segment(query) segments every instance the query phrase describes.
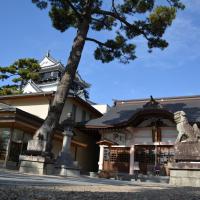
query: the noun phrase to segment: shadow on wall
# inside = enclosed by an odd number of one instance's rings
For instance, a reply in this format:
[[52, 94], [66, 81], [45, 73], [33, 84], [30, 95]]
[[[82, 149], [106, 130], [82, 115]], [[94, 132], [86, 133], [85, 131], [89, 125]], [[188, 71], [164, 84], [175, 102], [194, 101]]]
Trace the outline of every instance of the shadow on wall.
[[86, 174], [84, 173], [91, 172], [97, 172], [98, 170], [99, 149], [99, 146], [95, 143], [100, 140], [100, 135], [98, 134], [88, 133], [79, 133], [73, 138], [75, 139], [88, 145], [87, 146], [86, 148], [78, 148], [77, 151], [77, 156], [76, 158], [79, 163], [79, 165], [81, 168], [81, 173]]

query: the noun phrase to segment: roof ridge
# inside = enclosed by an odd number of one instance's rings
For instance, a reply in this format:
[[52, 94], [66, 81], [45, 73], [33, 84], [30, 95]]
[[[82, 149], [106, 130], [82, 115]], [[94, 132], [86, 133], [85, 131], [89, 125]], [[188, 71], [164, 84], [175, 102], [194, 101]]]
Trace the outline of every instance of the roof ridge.
[[[200, 95], [193, 95], [189, 96], [176, 96], [172, 97], [174, 96], [168, 97], [160, 97], [154, 98], [155, 100], [159, 101], [163, 102], [161, 101], [166, 101], [181, 100], [196, 99], [200, 99]], [[142, 98], [144, 99], [140, 98], [142, 99], [136, 99], [120, 100], [114, 100], [114, 103], [115, 105], [120, 104], [135, 103], [140, 103], [138, 102], [145, 103], [143, 102], [149, 101], [150, 98]]]
[[34, 81], [30, 79], [26, 85], [25, 84], [24, 89], [29, 82], [33, 88], [38, 92], [43, 92]]

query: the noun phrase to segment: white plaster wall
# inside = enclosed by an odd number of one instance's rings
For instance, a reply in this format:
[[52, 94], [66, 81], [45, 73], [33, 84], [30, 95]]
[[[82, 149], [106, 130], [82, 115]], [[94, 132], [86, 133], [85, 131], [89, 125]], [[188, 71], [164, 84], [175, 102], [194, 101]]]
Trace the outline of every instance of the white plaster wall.
[[40, 64], [41, 68], [55, 64], [55, 63], [50, 60], [46, 57], [40, 62]]
[[[126, 146], [130, 146], [136, 144], [153, 144], [152, 139], [152, 129], [150, 128], [139, 128], [137, 129], [133, 129], [131, 133], [126, 134]], [[162, 138], [161, 142], [172, 143], [174, 143], [177, 137], [178, 133], [176, 129], [176, 127], [161, 127], [162, 134]]]
[[133, 137], [130, 142], [129, 145], [136, 144], [145, 144], [152, 143], [152, 132], [151, 128], [146, 128], [144, 129], [136, 129], [133, 134]]
[[110, 107], [106, 104], [100, 104], [96, 105], [92, 105], [94, 108], [103, 114], [107, 113], [110, 109]]
[[82, 115], [84, 110], [86, 113], [85, 121], [86, 120], [87, 122], [90, 118], [90, 114], [91, 113], [87, 112], [87, 110], [82, 107], [78, 106], [77, 108], [76, 115], [76, 122], [81, 122], [82, 120]]
[[67, 116], [67, 112], [68, 113], [72, 111], [72, 105], [71, 101], [66, 101], [60, 118], [60, 123], [64, 120], [65, 120]]
[[51, 84], [47, 85], [38, 85], [38, 86], [41, 90], [45, 92], [52, 91], [56, 91], [57, 89], [57, 84], [49, 85]]
[[125, 136], [126, 138], [126, 134], [120, 131], [113, 131], [111, 132], [103, 133], [103, 138], [101, 139], [105, 139], [115, 142], [120, 145], [125, 145], [126, 141]]
[[[118, 143], [120, 145], [124, 145], [129, 147], [135, 144], [139, 144], [143, 145], [147, 144], [148, 145], [153, 145], [152, 136], [152, 130], [149, 126], [149, 128], [137, 128], [129, 129], [129, 132], [125, 131], [127, 130], [118, 131], [102, 132], [102, 139], [107, 139], [114, 142]], [[175, 127], [162, 127], [162, 139], [161, 144], [162, 142], [167, 143], [171, 143], [172, 145], [175, 141], [177, 137], [178, 132], [177, 132]], [[117, 133], [122, 136], [121, 139], [122, 137], [121, 142], [118, 137], [117, 139], [113, 137], [113, 133]]]
[[24, 106], [17, 106], [17, 108], [18, 108], [29, 113], [30, 113], [43, 119], [45, 119], [47, 115], [48, 111], [49, 105], [45, 104], [41, 105], [43, 104], [38, 105], [40, 104], [36, 105], [34, 105], [28, 106], [30, 105]]
[[82, 112], [85, 111], [86, 113], [86, 121], [90, 119], [91, 118], [91, 114], [88, 110], [83, 107], [82, 106], [81, 104], [77, 104], [73, 99], [68, 99], [65, 104], [63, 110], [63, 111], [60, 118], [60, 122], [62, 122], [65, 118], [66, 120], [67, 113], [71, 112], [72, 110], [73, 103], [75, 106], [76, 104], [77, 109], [76, 107], [76, 112], [75, 121], [77, 122], [81, 122], [82, 120]]
[[23, 91], [23, 93], [33, 93], [37, 92], [30, 84], [29, 82], [24, 88]]
[[[43, 96], [39, 97], [35, 97], [20, 99], [13, 99], [2, 101], [7, 104], [12, 105], [22, 110], [32, 114], [39, 117], [43, 119], [45, 119], [48, 113], [49, 105], [49, 98], [45, 96], [46, 97]], [[66, 102], [65, 103], [60, 119], [60, 123], [61, 122], [67, 117], [67, 113], [71, 112], [72, 110], [72, 106], [74, 103], [77, 107], [76, 114], [76, 122], [81, 122], [82, 118], [82, 113], [84, 109], [86, 113], [86, 120], [89, 120], [92, 115], [87, 108], [83, 107], [82, 104], [77, 103], [73, 98], [68, 98]]]
[[81, 122], [82, 120], [82, 113], [83, 109], [79, 106], [77, 106], [76, 115], [76, 122]]
[[169, 129], [165, 128], [167, 129], [162, 129], [162, 142], [173, 142], [174, 143], [178, 135], [178, 133], [176, 129], [177, 128], [171, 129]]
[[30, 113], [43, 119], [47, 116], [49, 105], [49, 100], [46, 98], [37, 98], [33, 99], [29, 98], [31, 99], [25, 99], [13, 100], [10, 104], [26, 112]]

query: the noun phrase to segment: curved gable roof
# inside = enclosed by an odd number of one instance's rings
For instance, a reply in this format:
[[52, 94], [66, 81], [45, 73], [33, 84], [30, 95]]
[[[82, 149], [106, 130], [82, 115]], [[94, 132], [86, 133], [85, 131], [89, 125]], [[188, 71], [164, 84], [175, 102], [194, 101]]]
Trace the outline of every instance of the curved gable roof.
[[[88, 121], [85, 125], [86, 127], [91, 128], [89, 127], [104, 128], [109, 127], [118, 126], [125, 123], [128, 123], [130, 119], [134, 117], [138, 112], [140, 112], [145, 109], [143, 106], [149, 102], [149, 99], [140, 99], [142, 100], [121, 101], [117, 101], [117, 104], [115, 101], [115, 106], [112, 107], [109, 112], [104, 115], [100, 118]], [[177, 111], [183, 110], [187, 115], [188, 119], [188, 121], [192, 123], [196, 122], [196, 123], [200, 122], [200, 96], [194, 96], [196, 97], [189, 96], [191, 97], [186, 97], [164, 98], [160, 98], [155, 100], [163, 107], [159, 108], [164, 111], [168, 111], [169, 113], [173, 113]]]

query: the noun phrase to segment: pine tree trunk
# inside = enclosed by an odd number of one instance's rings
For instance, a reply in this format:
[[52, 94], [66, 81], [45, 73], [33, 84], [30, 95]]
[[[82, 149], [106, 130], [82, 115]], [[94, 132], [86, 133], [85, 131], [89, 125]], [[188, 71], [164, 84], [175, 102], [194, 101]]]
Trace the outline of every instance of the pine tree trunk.
[[41, 139], [47, 142], [46, 149], [45, 147], [45, 152], [50, 153], [51, 149], [51, 145], [53, 134], [53, 129], [58, 125], [61, 114], [68, 94], [70, 88], [76, 73], [81, 57], [83, 49], [89, 28], [90, 18], [90, 16], [86, 17], [88, 18], [85, 17], [80, 25], [80, 27], [78, 28], [76, 37], [75, 37], [68, 61], [67, 63], [65, 72], [58, 86], [54, 99], [51, 104], [49, 109], [48, 114], [44, 122], [41, 127], [37, 130], [34, 136], [34, 139]]

